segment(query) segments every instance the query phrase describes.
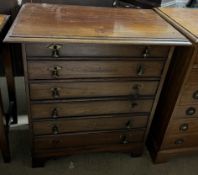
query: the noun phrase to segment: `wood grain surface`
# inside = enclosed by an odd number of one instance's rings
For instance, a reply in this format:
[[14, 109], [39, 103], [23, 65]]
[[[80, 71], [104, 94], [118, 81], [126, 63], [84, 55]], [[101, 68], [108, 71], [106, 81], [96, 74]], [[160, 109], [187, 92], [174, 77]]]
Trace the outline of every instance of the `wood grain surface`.
[[198, 9], [186, 8], [158, 8], [160, 9], [156, 9], [156, 11], [168, 20], [172, 24], [182, 33], [184, 34], [190, 39], [194, 42], [197, 43], [198, 41], [198, 17], [197, 19], [198, 13]]
[[22, 8], [5, 41], [25, 42], [36, 41], [49, 41], [77, 42], [84, 43], [88, 42], [97, 43], [113, 43], [117, 39], [116, 43], [147, 43], [176, 44], [186, 44], [190, 42], [182, 35], [164, 20], [152, 10], [138, 9], [129, 10], [131, 9], [113, 8], [87, 7], [62, 5], [40, 4], [32, 4], [27, 3]]
[[0, 14], [0, 32], [1, 32], [7, 21], [9, 17], [8, 15], [4, 15]]

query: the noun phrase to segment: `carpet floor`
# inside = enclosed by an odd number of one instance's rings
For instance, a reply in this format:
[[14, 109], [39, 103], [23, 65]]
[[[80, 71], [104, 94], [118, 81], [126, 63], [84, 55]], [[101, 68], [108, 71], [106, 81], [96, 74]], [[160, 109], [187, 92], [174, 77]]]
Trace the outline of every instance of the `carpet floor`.
[[0, 154], [0, 175], [59, 175], [198, 175], [198, 155], [194, 155], [176, 158], [171, 159], [168, 163], [154, 165], [151, 160], [147, 151], [146, 150], [142, 157], [135, 158], [131, 158], [128, 154], [112, 153], [98, 153], [90, 154], [78, 155], [52, 160], [47, 161], [44, 168], [31, 168], [31, 159], [29, 138], [28, 129], [15, 129], [10, 132], [10, 140], [11, 148], [12, 160], [10, 164], [4, 164]]

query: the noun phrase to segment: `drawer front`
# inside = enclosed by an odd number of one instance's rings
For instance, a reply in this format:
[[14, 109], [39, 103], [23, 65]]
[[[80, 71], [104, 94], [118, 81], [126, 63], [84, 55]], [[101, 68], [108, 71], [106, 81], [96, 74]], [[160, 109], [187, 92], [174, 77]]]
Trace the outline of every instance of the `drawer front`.
[[185, 119], [179, 119], [171, 121], [171, 122], [168, 127], [168, 130], [167, 135], [172, 135], [185, 134], [189, 133], [198, 132], [198, 118], [189, 118]]
[[185, 86], [184, 90], [180, 99], [180, 104], [183, 105], [194, 104], [198, 104], [198, 82], [196, 83], [187, 83]]
[[197, 66], [198, 62], [198, 55], [197, 53], [195, 60], [195, 63]]
[[81, 116], [92, 115], [113, 114], [125, 113], [142, 112], [150, 112], [153, 104], [153, 100], [138, 100], [134, 101], [124, 100], [115, 100], [113, 101], [107, 100], [103, 101], [77, 101], [62, 103], [37, 104], [32, 104], [31, 107], [31, 112], [32, 118], [36, 119], [37, 118], [53, 118], [71, 116]]
[[63, 45], [61, 44], [57, 44], [58, 48], [54, 48], [54, 46], [56, 47], [56, 44], [52, 45], [53, 44], [26, 44], [26, 52], [28, 57], [44, 57], [42, 58], [40, 59], [46, 59], [45, 57], [52, 57], [50, 58], [57, 57], [109, 57], [146, 57], [167, 58], [168, 56], [169, 51], [169, 47], [165, 46], [144, 46], [122, 45], [113, 45], [91, 44], [67, 44]]
[[127, 144], [133, 142], [142, 142], [144, 138], [144, 130], [131, 130], [133, 131], [126, 132], [122, 131], [116, 132], [100, 132], [90, 133], [70, 134], [54, 136], [44, 136], [36, 137], [34, 140], [35, 145], [35, 149], [51, 149], [69, 147], [75, 147], [93, 145], [112, 144]]
[[186, 134], [176, 135], [170, 136], [165, 139], [161, 149], [165, 149], [180, 148], [191, 147], [198, 146], [198, 133], [194, 133], [196, 134]]
[[163, 67], [163, 61], [29, 61], [28, 64], [28, 74], [30, 79], [55, 79], [78, 78], [107, 78], [113, 77], [111, 78], [120, 77], [160, 77]]
[[84, 131], [105, 130], [112, 130], [125, 129], [142, 128], [146, 127], [148, 118], [148, 116], [136, 116], [126, 115], [122, 114], [124, 115], [117, 115], [101, 116], [89, 118], [83, 117], [85, 118], [77, 118], [63, 119], [47, 121], [43, 121], [33, 122], [33, 130], [35, 135], [53, 134], [55, 135], [68, 132], [79, 132]]
[[198, 68], [193, 68], [190, 73], [188, 79], [187, 83], [196, 83], [194, 84], [198, 83]]
[[175, 118], [187, 118], [198, 117], [198, 105], [186, 105], [182, 106], [177, 106], [174, 111], [173, 116]]
[[56, 149], [52, 148], [54, 149], [34, 149], [34, 155], [36, 155], [37, 157], [41, 157], [44, 155], [46, 158], [46, 155], [50, 157], [55, 157], [59, 156], [76, 154], [81, 153], [98, 152], [128, 152], [133, 154], [136, 155], [144, 150], [144, 143], [142, 143], [136, 142], [138, 143], [120, 144], [109, 144], [103, 145], [105, 144], [99, 145], [91, 145], [79, 147], [67, 147], [60, 149], [61, 148]]
[[131, 82], [127, 81], [101, 82], [94, 81], [92, 82], [78, 82], [74, 81], [76, 82], [50, 82], [44, 83], [46, 82], [36, 83], [30, 83], [30, 96], [32, 100], [58, 99], [70, 98], [91, 97], [95, 97], [116, 96], [130, 96], [128, 95], [140, 96], [149, 95], [154, 96], [156, 92], [158, 86], [158, 82], [156, 81], [137, 81]]

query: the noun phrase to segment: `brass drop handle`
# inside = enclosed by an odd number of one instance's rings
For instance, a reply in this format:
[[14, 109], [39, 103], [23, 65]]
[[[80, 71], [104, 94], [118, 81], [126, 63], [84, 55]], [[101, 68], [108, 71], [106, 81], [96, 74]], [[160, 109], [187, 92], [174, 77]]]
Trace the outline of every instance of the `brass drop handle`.
[[180, 125], [180, 129], [179, 127], [180, 131], [187, 131], [189, 129], [189, 125], [186, 123], [185, 122], [184, 124]]
[[196, 113], [196, 109], [193, 107], [191, 107], [187, 109], [186, 112], [187, 115], [194, 115]]
[[139, 95], [140, 85], [136, 84], [133, 86], [133, 89], [135, 93], [133, 94], [133, 98], [136, 99], [140, 96]]
[[198, 91], [195, 91], [193, 94], [193, 98], [197, 100], [198, 98]]
[[60, 96], [60, 88], [53, 88], [51, 89], [52, 95], [52, 97], [55, 98], [59, 98]]
[[184, 140], [183, 139], [179, 139], [175, 141], [175, 143], [176, 145], [180, 145], [184, 143]]
[[146, 58], [150, 56], [150, 52], [148, 47], [146, 47], [143, 53], [143, 57]]
[[60, 70], [63, 68], [60, 66], [55, 66], [51, 68], [49, 68], [49, 72], [50, 70], [52, 74], [52, 77], [57, 78], [60, 76]]
[[54, 108], [52, 111], [52, 118], [56, 119], [57, 117], [58, 119], [58, 112], [57, 108]]
[[140, 76], [144, 75], [145, 69], [144, 71], [144, 66], [142, 64], [138, 66], [137, 69], [137, 75]]
[[126, 129], [131, 129], [132, 127], [132, 121], [130, 120], [126, 123], [126, 127], [125, 125]]
[[52, 143], [55, 148], [59, 143], [60, 145], [60, 140], [52, 140]]
[[55, 135], [59, 133], [59, 130], [57, 126], [55, 124], [52, 128], [52, 133]]
[[131, 107], [134, 108], [139, 105], [138, 104], [136, 101], [138, 99], [139, 95], [139, 87], [141, 87], [137, 84], [133, 86], [133, 88], [135, 92], [133, 95], [129, 96], [129, 98], [132, 102], [131, 103]]
[[126, 136], [124, 136], [122, 140], [122, 144], [128, 144], [130, 142], [128, 141]]
[[60, 56], [59, 52], [62, 47], [62, 45], [58, 44], [53, 45], [55, 44], [51, 44], [51, 45], [47, 47], [51, 50], [52, 50], [52, 57], [57, 58], [61, 57]]
[[132, 108], [136, 108], [134, 107], [138, 106], [138, 103], [134, 102], [132, 102], [131, 105]]

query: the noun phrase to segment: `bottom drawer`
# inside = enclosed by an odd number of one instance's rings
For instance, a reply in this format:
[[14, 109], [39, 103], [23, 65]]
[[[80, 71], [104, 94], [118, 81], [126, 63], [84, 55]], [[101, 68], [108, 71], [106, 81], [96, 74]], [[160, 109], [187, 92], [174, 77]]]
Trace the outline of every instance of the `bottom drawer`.
[[128, 144], [117, 144], [99, 145], [94, 145], [79, 147], [71, 147], [59, 149], [45, 149], [47, 150], [36, 149], [34, 150], [33, 155], [35, 158], [43, 158], [57, 157], [67, 155], [78, 154], [94, 152], [130, 152], [132, 155], [137, 156], [141, 155], [144, 149], [144, 144], [142, 143], [130, 143]]
[[198, 133], [192, 133], [194, 134], [190, 133], [192, 134], [183, 134], [170, 136], [165, 139], [161, 149], [165, 149], [180, 148], [191, 147], [198, 146]]
[[52, 149], [68, 147], [75, 147], [93, 145], [112, 144], [127, 144], [133, 142], [142, 142], [144, 138], [144, 134], [145, 130], [143, 129], [136, 129], [129, 131], [124, 131], [104, 132], [82, 133], [76, 134], [69, 134], [53, 136], [44, 136], [36, 137], [34, 140], [34, 148], [37, 149]]

